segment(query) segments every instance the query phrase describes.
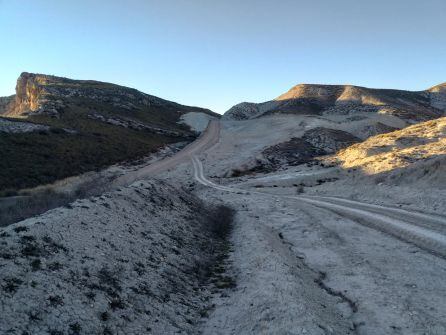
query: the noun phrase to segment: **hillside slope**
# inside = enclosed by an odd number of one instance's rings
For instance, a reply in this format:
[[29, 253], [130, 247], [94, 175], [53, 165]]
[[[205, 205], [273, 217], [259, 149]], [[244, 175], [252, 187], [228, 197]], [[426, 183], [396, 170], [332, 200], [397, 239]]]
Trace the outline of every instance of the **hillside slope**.
[[205, 310], [209, 309], [209, 283], [212, 266], [220, 265], [224, 244], [225, 230], [230, 228], [231, 211], [220, 206], [206, 205], [186, 191], [172, 187], [160, 181], [142, 181], [125, 188], [93, 198], [78, 201], [64, 208], [55, 209], [43, 215], [0, 229], [0, 284], [2, 312], [0, 319], [0, 334], [134, 334], [191, 333]]
[[446, 84], [439, 85], [424, 91], [416, 92], [386, 89], [376, 89], [347, 85], [323, 85], [301, 84], [294, 87], [274, 100], [261, 103], [242, 103], [233, 107], [225, 113], [224, 119], [231, 120], [242, 120], [256, 118], [277, 113], [307, 115], [325, 115], [336, 114], [341, 115], [350, 114], [354, 115], [362, 112], [386, 114], [393, 115], [405, 120], [420, 121], [428, 120], [442, 116], [446, 110]]
[[444, 176], [446, 169], [446, 118], [440, 118], [435, 120], [424, 122], [395, 132], [372, 137], [361, 143], [355, 144], [339, 152], [329, 159], [335, 159], [343, 169], [354, 169], [363, 174], [370, 176], [386, 177], [395, 181], [399, 179], [409, 179], [406, 181], [415, 183], [421, 179], [429, 179], [430, 187], [446, 187], [446, 180]]
[[[76, 80], [48, 75], [27, 73], [23, 72], [17, 80], [16, 93], [14, 101], [4, 115], [10, 117], [27, 117], [41, 115], [60, 117], [75, 106], [80, 106], [89, 103], [92, 115], [96, 112], [112, 112], [116, 117], [121, 116], [123, 121], [149, 121], [155, 125], [175, 128], [175, 124], [183, 114], [190, 112], [199, 112], [216, 116], [216, 114], [206, 109], [181, 105], [176, 103], [143, 93], [137, 90], [113, 84], [90, 80]], [[102, 110], [98, 105], [104, 106]]]
[[[3, 158], [0, 163], [0, 191], [10, 188], [17, 189], [34, 186], [99, 168], [126, 160], [134, 159], [159, 149], [168, 143], [190, 141], [196, 137], [196, 132], [183, 122], [184, 117], [190, 113], [214, 117], [218, 115], [206, 109], [185, 106], [140, 92], [136, 90], [112, 84], [94, 81], [77, 80], [38, 74], [22, 73], [17, 81], [16, 95], [2, 100], [3, 116], [15, 119], [15, 128], [4, 119], [0, 120], [4, 126], [0, 131], [0, 154]], [[16, 129], [28, 130], [22, 132]]]

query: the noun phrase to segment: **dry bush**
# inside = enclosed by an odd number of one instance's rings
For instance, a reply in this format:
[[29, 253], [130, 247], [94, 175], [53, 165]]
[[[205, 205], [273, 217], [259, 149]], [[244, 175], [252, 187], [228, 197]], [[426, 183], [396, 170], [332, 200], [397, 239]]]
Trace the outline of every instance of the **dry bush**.
[[213, 283], [216, 288], [222, 289], [235, 287], [235, 279], [226, 273], [227, 262], [230, 250], [230, 242], [229, 237], [233, 227], [233, 221], [235, 212], [232, 208], [222, 205], [218, 205], [210, 207], [204, 206], [206, 209], [202, 219], [203, 228], [207, 230], [210, 234], [210, 238], [206, 244], [202, 246], [207, 252], [207, 256], [202, 258], [201, 261], [196, 263], [191, 270], [199, 279], [204, 284]]
[[234, 210], [231, 208], [223, 205], [219, 205], [212, 211], [209, 220], [210, 229], [216, 238], [223, 240], [227, 239], [232, 229], [232, 226], [234, 214]]

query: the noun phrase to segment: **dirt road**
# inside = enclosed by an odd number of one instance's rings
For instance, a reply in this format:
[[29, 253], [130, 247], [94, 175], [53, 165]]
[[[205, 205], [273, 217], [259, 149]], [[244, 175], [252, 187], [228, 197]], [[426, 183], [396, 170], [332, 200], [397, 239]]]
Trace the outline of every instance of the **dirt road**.
[[210, 181], [205, 177], [202, 163], [196, 156], [192, 156], [192, 160], [194, 168], [194, 176], [197, 181], [202, 184], [220, 190], [244, 194], [256, 193], [271, 197], [293, 199], [311, 204], [334, 212], [352, 219], [359, 223], [384, 232], [407, 242], [412, 243], [423, 249], [446, 259], [446, 218], [441, 216], [408, 211], [397, 208], [386, 207], [333, 197], [311, 196], [291, 196], [277, 195], [256, 191], [248, 191], [241, 189], [218, 185]]
[[[200, 333], [207, 334], [376, 334], [386, 335], [401, 334], [445, 334], [446, 326], [443, 317], [446, 311], [446, 261], [446, 217], [334, 197], [299, 195], [280, 195], [234, 185], [220, 185], [207, 178], [202, 162], [211, 170], [209, 165], [219, 165], [228, 164], [220, 146], [231, 140], [222, 130], [219, 139], [220, 125], [214, 121], [200, 139], [170, 159], [145, 168], [132, 178], [143, 175], [152, 175], [171, 169], [164, 177], [175, 184], [187, 183], [192, 177], [203, 187], [196, 188], [196, 194], [207, 201], [222, 201], [237, 210], [231, 242], [233, 249], [230, 259], [229, 275], [236, 277], [237, 288], [213, 299], [216, 308], [203, 321]], [[193, 166], [185, 164], [190, 159]]]
[[[443, 334], [446, 330], [446, 325], [442, 317], [446, 311], [446, 284], [443, 279], [446, 274], [445, 231], [446, 217], [330, 197], [281, 195], [216, 184], [206, 177], [201, 159], [192, 157], [194, 179], [206, 187], [201, 190], [204, 198], [215, 197], [226, 202], [238, 210], [236, 226], [232, 239], [234, 250], [232, 261], [237, 276], [238, 290], [224, 299], [216, 298], [216, 308], [203, 327], [203, 334], [247, 334], [264, 332], [274, 334], [290, 333], [289, 329], [297, 329], [296, 334]], [[347, 330], [341, 320], [351, 324]]]
[[136, 180], [164, 172], [192, 159], [194, 170], [194, 177], [199, 183], [219, 190], [244, 194], [249, 193], [256, 193], [271, 197], [286, 198], [297, 200], [326, 209], [354, 220], [359, 223], [381, 231], [415, 245], [446, 259], [446, 217], [404, 210], [403, 209], [374, 205], [351, 200], [333, 197], [315, 196], [291, 196], [277, 195], [256, 191], [249, 191], [239, 188], [218, 185], [210, 181], [205, 177], [202, 163], [196, 156], [205, 151], [218, 142], [220, 129], [220, 122], [212, 119], [206, 129], [198, 139], [173, 156], [150, 165], [121, 177], [116, 182], [120, 185], [129, 184]]
[[143, 168], [130, 173], [127, 173], [119, 178], [114, 182], [118, 185], [128, 185], [137, 180], [143, 179], [161, 172], [164, 172], [190, 160], [191, 155], [197, 154], [204, 151], [209, 148], [218, 141], [220, 128], [220, 123], [216, 120], [211, 120], [208, 125], [207, 129], [201, 134], [199, 138], [187, 146], [182, 150], [173, 156], [151, 164]]

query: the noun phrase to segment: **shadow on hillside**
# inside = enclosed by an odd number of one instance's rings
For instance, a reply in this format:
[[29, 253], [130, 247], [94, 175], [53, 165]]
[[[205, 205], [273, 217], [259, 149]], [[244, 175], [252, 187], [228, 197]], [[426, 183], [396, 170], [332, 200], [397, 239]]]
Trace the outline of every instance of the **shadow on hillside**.
[[362, 179], [368, 180], [376, 184], [382, 183], [396, 186], [401, 185], [406, 185], [427, 184], [434, 188], [441, 189], [446, 189], [446, 154], [442, 154], [438, 155], [433, 155], [423, 160], [413, 161], [406, 166], [400, 167], [374, 174], [369, 174], [359, 169], [354, 173]]
[[77, 187], [74, 191], [68, 193], [64, 192], [57, 192], [50, 188], [45, 189], [31, 194], [12, 197], [0, 198], [0, 227], [4, 227], [31, 217], [42, 214], [52, 209], [63, 206], [70, 206], [69, 204], [76, 200], [99, 195], [111, 190], [111, 183], [103, 178], [97, 178], [87, 182], [83, 183]]
[[[336, 101], [337, 97], [319, 98], [310, 98], [306, 97], [280, 100], [275, 100], [274, 105], [265, 112], [263, 116], [279, 113], [298, 115], [320, 115], [331, 112], [345, 115], [350, 114], [354, 115], [355, 112], [364, 112], [377, 113], [381, 112], [408, 120], [425, 121], [437, 118], [444, 116], [444, 112], [430, 105], [430, 101], [416, 99], [409, 95], [402, 94], [396, 103], [395, 97], [391, 98], [387, 96], [375, 104], [369, 103], [359, 102], [355, 100], [343, 100], [341, 103]], [[259, 105], [259, 110], [263, 109], [261, 108], [264, 103]], [[446, 101], [442, 103], [446, 106]]]

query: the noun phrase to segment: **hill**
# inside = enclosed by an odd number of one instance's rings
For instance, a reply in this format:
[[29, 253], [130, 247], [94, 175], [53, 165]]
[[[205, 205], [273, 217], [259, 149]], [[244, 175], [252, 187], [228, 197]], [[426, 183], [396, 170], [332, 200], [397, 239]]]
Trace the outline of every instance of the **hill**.
[[75, 80], [59, 77], [25, 72], [17, 79], [16, 96], [0, 99], [0, 107], [2, 116], [7, 118], [0, 119], [0, 154], [2, 158], [0, 165], [0, 191], [31, 187], [113, 164], [122, 161], [134, 159], [159, 149], [169, 143], [191, 141], [196, 137], [196, 132], [181, 120], [190, 113], [214, 117], [218, 115], [206, 109], [182, 105], [143, 93], [137, 90], [113, 84], [87, 80]]
[[234, 106], [224, 114], [224, 119], [233, 120], [241, 120], [257, 118], [277, 113], [286, 114], [311, 115], [339, 115], [367, 113], [376, 113], [392, 115], [402, 119], [416, 122], [423, 121], [443, 116], [446, 110], [446, 84], [439, 85], [427, 90], [416, 92], [387, 89], [372, 89], [363, 87], [347, 85], [327, 85], [299, 84], [273, 100], [262, 103], [249, 103], [245, 102]]
[[425, 122], [397, 131], [372, 137], [361, 143], [355, 144], [337, 153], [332, 157], [338, 162], [343, 169], [353, 169], [365, 175], [379, 177], [380, 181], [388, 178], [394, 181], [400, 180], [412, 183], [418, 182], [422, 179], [429, 179], [429, 187], [446, 187], [444, 175], [446, 163], [446, 118], [441, 118]]

